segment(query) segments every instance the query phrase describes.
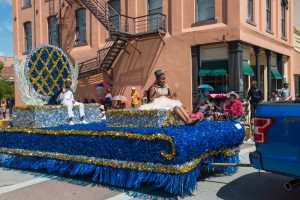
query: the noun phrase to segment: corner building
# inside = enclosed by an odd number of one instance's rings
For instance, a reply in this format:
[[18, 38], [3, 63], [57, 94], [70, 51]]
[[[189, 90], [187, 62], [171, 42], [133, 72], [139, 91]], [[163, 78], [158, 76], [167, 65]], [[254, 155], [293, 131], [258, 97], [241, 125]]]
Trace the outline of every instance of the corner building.
[[[13, 0], [14, 53], [20, 59], [24, 58], [29, 51], [37, 45], [50, 43], [63, 49], [73, 62], [78, 62], [80, 67], [80, 77], [76, 97], [82, 101], [86, 98], [100, 99], [102, 94], [94, 89], [99, 83], [106, 82], [113, 85], [113, 94], [119, 94], [129, 97], [132, 85], [141, 93], [149, 88], [154, 80], [153, 72], [158, 69], [166, 70], [167, 82], [172, 90], [176, 92], [186, 108], [191, 109], [193, 104], [197, 101], [198, 92], [197, 87], [201, 84], [211, 84], [217, 93], [236, 91], [244, 98], [251, 80], [257, 80], [264, 93], [266, 100], [271, 90], [281, 88], [284, 82], [289, 82], [294, 93], [293, 59], [294, 51], [293, 1], [289, 0], [113, 0], [109, 1], [103, 0]], [[16, 105], [23, 105], [21, 99], [16, 99]], [[20, 91], [16, 90], [16, 97]]]

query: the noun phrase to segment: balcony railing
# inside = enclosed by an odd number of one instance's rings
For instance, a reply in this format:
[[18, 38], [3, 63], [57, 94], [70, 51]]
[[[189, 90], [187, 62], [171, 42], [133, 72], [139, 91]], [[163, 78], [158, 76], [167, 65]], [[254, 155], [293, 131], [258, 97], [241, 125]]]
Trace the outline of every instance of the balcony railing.
[[141, 35], [151, 33], [159, 33], [157, 32], [164, 34], [166, 33], [166, 16], [160, 13], [156, 13], [156, 14], [147, 15], [134, 18], [122, 15], [116, 15], [108, 18], [114, 27], [118, 32], [134, 36], [135, 35]]

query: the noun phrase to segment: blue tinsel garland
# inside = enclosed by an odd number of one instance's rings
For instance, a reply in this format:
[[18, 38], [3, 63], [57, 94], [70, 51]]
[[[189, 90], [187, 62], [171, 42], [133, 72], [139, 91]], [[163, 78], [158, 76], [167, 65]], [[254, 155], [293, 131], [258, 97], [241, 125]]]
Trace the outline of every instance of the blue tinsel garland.
[[[84, 130], [107, 131], [124, 131], [133, 133], [146, 134], [163, 133], [173, 138], [175, 143], [177, 155], [174, 159], [170, 161], [163, 158], [160, 154], [163, 151], [170, 151], [170, 145], [165, 141], [157, 141], [153, 142], [120, 138], [116, 139], [111, 137], [97, 137], [74, 135], [64, 136], [66, 135], [55, 136], [51, 135], [27, 134], [12, 133], [8, 134], [0, 132], [0, 143], [1, 147], [22, 149], [36, 151], [56, 152], [74, 155], [94, 156], [100, 158], [123, 160], [139, 162], [149, 162], [167, 164], [182, 164], [192, 160], [207, 152], [223, 148], [230, 149], [239, 146], [243, 140], [244, 136], [244, 130], [236, 128], [233, 122], [217, 122], [213, 123], [209, 122], [201, 122], [196, 127], [186, 126], [177, 126], [162, 128], [109, 128], [105, 127], [105, 123], [94, 123], [86, 125], [65, 126], [61, 126], [53, 128], [46, 128], [49, 130]], [[21, 143], [17, 141], [22, 141]]]
[[[143, 135], [161, 133], [172, 137], [175, 143], [176, 155], [174, 159], [170, 160], [163, 158], [159, 153], [170, 150], [170, 144], [165, 141], [146, 141], [124, 138], [102, 137], [98, 137], [78, 135], [48, 135], [17, 133], [6, 133], [0, 132], [0, 147], [12, 149], [21, 149], [35, 151], [61, 153], [71, 155], [82, 155], [86, 156], [124, 161], [144, 162], [157, 164], [158, 163], [174, 165], [184, 164], [208, 152], [220, 149], [230, 149], [239, 146], [242, 142], [245, 134], [244, 129], [238, 129], [233, 122], [202, 122], [195, 126], [177, 126], [162, 128], [107, 128], [104, 123], [94, 123], [86, 125], [63, 126], [47, 128], [47, 130], [80, 130], [109, 131], [119, 131], [142, 134]], [[139, 188], [142, 182], [149, 182], [153, 183], [153, 187], [163, 187], [168, 192], [182, 196], [189, 194], [195, 189], [197, 176], [200, 176], [200, 165], [187, 173], [177, 174], [157, 173], [113, 168], [69, 161], [64, 161], [46, 158], [41, 158], [12, 155], [6, 155], [1, 157], [0, 161], [3, 166], [22, 169], [31, 169], [33, 170], [44, 169], [50, 172], [57, 172], [62, 174], [81, 175], [89, 174], [93, 176], [93, 181], [128, 188]], [[238, 155], [228, 157], [222, 154], [214, 157], [207, 158], [205, 162], [227, 162], [238, 163]], [[234, 167], [220, 168], [226, 173], [233, 173], [237, 169]]]
[[[129, 189], [135, 189], [140, 188], [142, 183], [151, 183], [152, 187], [157, 188], [163, 188], [166, 192], [183, 197], [191, 194], [196, 189], [197, 183], [197, 178], [201, 176], [200, 168], [201, 169], [205, 168], [200, 166], [187, 173], [181, 174], [174, 174], [156, 173], [112, 168], [80, 163], [62, 161], [51, 159], [6, 155], [0, 154], [0, 162], [2, 166], [12, 168], [27, 170], [45, 170], [50, 173], [58, 173], [61, 175], [67, 174], [74, 175], [90, 175], [93, 182], [97, 182]], [[206, 159], [206, 162], [215, 162], [238, 163], [239, 159], [238, 155], [227, 157], [222, 155], [215, 157]], [[231, 174], [237, 171], [237, 167], [225, 167], [211, 168], [210, 166], [210, 170], [221, 170], [225, 174]]]

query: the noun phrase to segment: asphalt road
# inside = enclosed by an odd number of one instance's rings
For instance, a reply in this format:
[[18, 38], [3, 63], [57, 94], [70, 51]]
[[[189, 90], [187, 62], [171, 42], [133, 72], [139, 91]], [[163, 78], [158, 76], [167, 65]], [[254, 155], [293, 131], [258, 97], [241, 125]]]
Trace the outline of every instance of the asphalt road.
[[[92, 184], [86, 180], [70, 178], [71, 177], [59, 177], [47, 175], [39, 173], [11, 170], [0, 168], [0, 200], [66, 200], [70, 199], [75, 200], [118, 200], [141, 199], [180, 199], [165, 193], [160, 190], [155, 190], [145, 187], [137, 191], [126, 191], [105, 186]], [[284, 182], [289, 181], [290, 178], [265, 172], [259, 172], [252, 168], [240, 168], [236, 174], [229, 176], [216, 176], [204, 177], [198, 181], [198, 190], [194, 192], [192, 196], [183, 198], [189, 200], [211, 200], [215, 199], [242, 200], [257, 200], [261, 199], [292, 200], [300, 199], [300, 187], [295, 189], [290, 192], [286, 192], [283, 188]], [[249, 163], [248, 155], [249, 151], [253, 151], [255, 145], [251, 144], [243, 144], [242, 149], [240, 154], [241, 162], [245, 163]]]

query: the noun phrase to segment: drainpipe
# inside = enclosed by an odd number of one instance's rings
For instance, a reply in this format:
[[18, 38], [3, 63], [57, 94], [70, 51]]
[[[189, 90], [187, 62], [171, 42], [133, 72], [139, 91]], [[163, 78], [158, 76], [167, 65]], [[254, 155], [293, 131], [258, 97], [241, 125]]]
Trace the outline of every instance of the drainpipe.
[[33, 0], [34, 15], [33, 19], [34, 17], [33, 21], [34, 19], [34, 49], [36, 46], [36, 36], [37, 38], [36, 29], [36, 11], [35, 0]]
[[58, 38], [58, 42], [59, 48], [62, 48], [62, 30], [61, 32], [62, 26], [61, 22], [62, 18], [62, 7], [61, 0], [59, 0], [59, 6], [60, 4], [59, 9], [60, 9], [59, 12], [59, 17], [58, 32], [58, 36], [59, 34]]

